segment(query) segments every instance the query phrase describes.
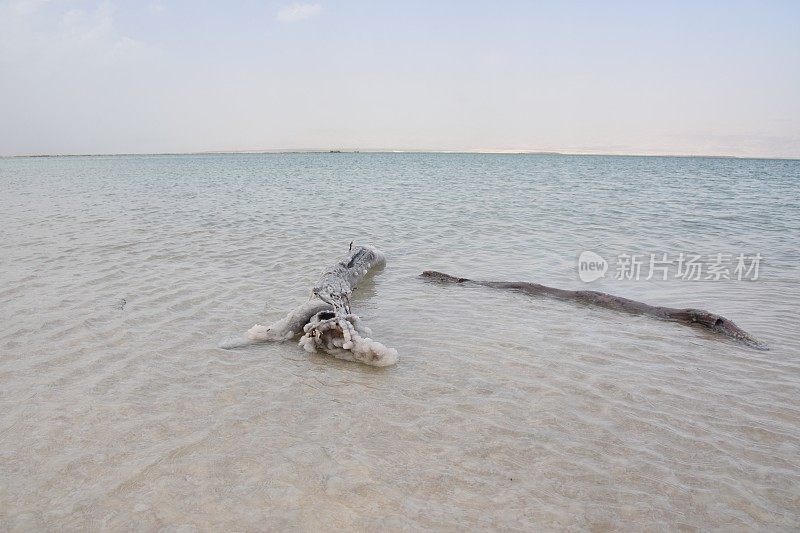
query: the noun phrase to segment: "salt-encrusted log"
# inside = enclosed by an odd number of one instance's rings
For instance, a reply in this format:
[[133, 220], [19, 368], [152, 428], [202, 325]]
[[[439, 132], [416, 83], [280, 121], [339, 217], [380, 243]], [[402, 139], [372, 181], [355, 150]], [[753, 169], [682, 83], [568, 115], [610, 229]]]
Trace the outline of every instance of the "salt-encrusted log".
[[324, 271], [321, 277], [312, 290], [313, 295], [325, 302], [335, 307], [349, 307], [349, 302], [352, 292], [372, 268], [383, 267], [386, 261], [383, 253], [371, 246], [357, 246], [353, 248], [351, 242], [351, 248], [347, 256]]
[[313, 288], [310, 300], [292, 311], [284, 318], [268, 326], [257, 324], [247, 332], [247, 339], [242, 343], [225, 343], [224, 348], [257, 342], [289, 340], [302, 333], [299, 345], [311, 352], [320, 349], [340, 359], [356, 361], [375, 366], [387, 366], [397, 362], [397, 352], [370, 338], [371, 332], [350, 309], [350, 300], [353, 292], [370, 271], [385, 265], [385, 256], [373, 246], [353, 246], [351, 242], [351, 248], [344, 258], [325, 270]]
[[633, 314], [650, 316], [660, 319], [695, 326], [701, 326], [714, 333], [726, 336], [761, 350], [769, 350], [768, 346], [740, 328], [731, 321], [719, 315], [701, 309], [685, 308], [675, 308], [655, 306], [629, 299], [597, 291], [574, 291], [555, 288], [529, 282], [508, 282], [478, 281], [453, 276], [435, 271], [424, 271], [421, 276], [432, 281], [460, 284], [469, 284], [501, 289], [513, 290], [536, 296], [543, 296], [583, 303]]
[[248, 339], [255, 342], [276, 341], [289, 340], [302, 333], [305, 325], [318, 313], [322, 311], [328, 311], [334, 309], [331, 305], [315, 298], [313, 298], [291, 311], [283, 318], [268, 326], [264, 326], [259, 324], [254, 325], [247, 333]]

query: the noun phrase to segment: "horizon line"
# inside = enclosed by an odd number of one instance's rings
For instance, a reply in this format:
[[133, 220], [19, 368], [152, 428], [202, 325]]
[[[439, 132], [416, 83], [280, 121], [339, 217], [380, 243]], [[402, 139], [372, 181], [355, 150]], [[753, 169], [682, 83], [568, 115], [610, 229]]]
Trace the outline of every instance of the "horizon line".
[[358, 153], [377, 154], [404, 153], [437, 154], [518, 155], [600, 156], [626, 157], [704, 158], [768, 160], [776, 160], [795, 161], [800, 160], [800, 156], [749, 156], [718, 154], [656, 153], [626, 152], [582, 151], [524, 150], [504, 149], [450, 150], [416, 149], [371, 149], [336, 148], [332, 149], [266, 149], [244, 150], [217, 150], [165, 152], [110, 152], [88, 153], [43, 153], [0, 155], [0, 159], [26, 158], [73, 157], [113, 157], [136, 156], [217, 155], [258, 154], [349, 154]]

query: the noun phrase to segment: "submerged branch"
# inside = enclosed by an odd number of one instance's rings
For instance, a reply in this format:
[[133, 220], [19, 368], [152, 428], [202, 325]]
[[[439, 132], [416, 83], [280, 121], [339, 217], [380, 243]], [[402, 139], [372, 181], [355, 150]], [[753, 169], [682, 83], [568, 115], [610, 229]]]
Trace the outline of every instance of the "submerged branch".
[[705, 310], [689, 308], [675, 308], [655, 306], [622, 297], [596, 291], [576, 291], [560, 289], [534, 283], [517, 282], [478, 281], [453, 276], [435, 271], [424, 271], [421, 276], [429, 280], [447, 283], [468, 284], [500, 289], [512, 290], [535, 296], [542, 296], [572, 301], [638, 315], [644, 315], [692, 326], [700, 326], [716, 334], [726, 336], [760, 350], [768, 350], [768, 346], [740, 328], [730, 320]]

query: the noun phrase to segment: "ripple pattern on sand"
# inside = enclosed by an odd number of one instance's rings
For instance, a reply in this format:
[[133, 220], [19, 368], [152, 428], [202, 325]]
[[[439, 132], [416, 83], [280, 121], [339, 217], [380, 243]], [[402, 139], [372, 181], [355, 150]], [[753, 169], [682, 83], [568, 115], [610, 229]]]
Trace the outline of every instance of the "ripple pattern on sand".
[[[800, 329], [794, 321], [800, 298], [796, 237], [800, 232], [800, 162], [709, 159], [417, 154], [245, 154], [231, 155], [0, 159], [0, 530], [61, 529], [364, 530], [566, 529], [571, 530], [797, 530], [800, 526]], [[591, 287], [655, 303], [705, 307], [726, 316], [768, 343], [773, 350], [760, 352], [679, 325], [479, 288], [435, 286], [416, 278], [426, 268], [479, 278], [529, 280], [567, 288], [586, 288], [576, 277], [575, 258], [587, 248], [608, 256], [626, 252], [763, 253], [762, 279], [756, 282], [599, 282]], [[351, 239], [378, 244], [388, 255], [387, 269], [359, 289], [353, 304], [381, 340], [401, 353], [397, 367], [377, 369], [306, 353], [293, 343], [220, 350], [218, 340], [279, 316], [304, 299], [323, 266], [343, 253]]]

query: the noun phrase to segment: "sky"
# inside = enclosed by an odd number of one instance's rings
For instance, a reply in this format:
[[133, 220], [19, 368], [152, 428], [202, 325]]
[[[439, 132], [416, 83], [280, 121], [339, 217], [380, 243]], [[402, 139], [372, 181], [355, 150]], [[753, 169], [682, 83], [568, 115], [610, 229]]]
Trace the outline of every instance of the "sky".
[[146, 0], [140, 1], [0, 0], [0, 155], [200, 152], [246, 150], [329, 150], [542, 151], [800, 158], [800, 1], [539, 2], [535, 1], [262, 1]]

